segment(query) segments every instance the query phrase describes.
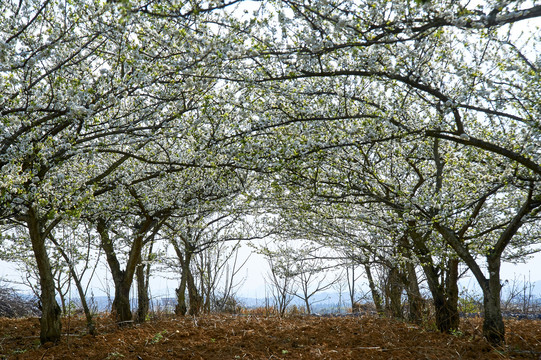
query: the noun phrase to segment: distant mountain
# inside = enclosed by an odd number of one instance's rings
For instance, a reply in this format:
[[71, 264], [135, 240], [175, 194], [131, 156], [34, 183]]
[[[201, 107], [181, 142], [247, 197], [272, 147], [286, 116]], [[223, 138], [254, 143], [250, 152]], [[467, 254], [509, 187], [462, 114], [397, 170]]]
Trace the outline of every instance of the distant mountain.
[[[339, 293], [323, 293], [314, 295], [311, 300], [311, 304], [313, 312], [318, 313], [338, 312], [338, 305], [340, 298]], [[110, 311], [112, 299], [106, 296], [97, 296], [87, 299], [91, 308], [95, 311]], [[238, 297], [237, 299], [241, 305], [248, 308], [265, 307], [267, 304], [272, 305], [274, 301], [270, 297], [267, 302], [264, 298]], [[156, 308], [172, 310], [176, 304], [176, 298], [169, 296], [159, 296], [153, 298], [153, 302], [152, 306]], [[290, 302], [289, 306], [303, 307], [304, 303], [302, 299], [295, 297]], [[346, 298], [342, 297], [341, 304], [342, 311], [351, 306]], [[131, 299], [132, 307], [135, 308], [137, 304], [137, 299]], [[79, 299], [74, 299], [73, 302], [78, 305], [80, 305]]]
[[[329, 313], [345, 312], [351, 305], [347, 294], [341, 294], [334, 292], [320, 293], [313, 296], [310, 300], [313, 313], [318, 313], [322, 314]], [[256, 297], [238, 296], [237, 299], [241, 305], [247, 308], [253, 308], [271, 306], [275, 301], [270, 296], [267, 300], [263, 297]], [[167, 294], [159, 296], [153, 296], [153, 302], [151, 310], [163, 310], [172, 311], [176, 303], [175, 295]], [[95, 296], [88, 299], [89, 304], [95, 311], [109, 311], [111, 307], [112, 298], [105, 296]], [[535, 303], [541, 304], [541, 280], [531, 283], [533, 289], [532, 291]], [[304, 307], [304, 301], [297, 297], [293, 297], [289, 305], [290, 306]], [[468, 291], [473, 291], [481, 295], [480, 289], [474, 287], [475, 283], [470, 283]], [[132, 307], [135, 308], [137, 303], [137, 299], [131, 299]], [[503, 299], [505, 296], [505, 288], [502, 294]], [[78, 304], [80, 300], [77, 299], [73, 301]]]

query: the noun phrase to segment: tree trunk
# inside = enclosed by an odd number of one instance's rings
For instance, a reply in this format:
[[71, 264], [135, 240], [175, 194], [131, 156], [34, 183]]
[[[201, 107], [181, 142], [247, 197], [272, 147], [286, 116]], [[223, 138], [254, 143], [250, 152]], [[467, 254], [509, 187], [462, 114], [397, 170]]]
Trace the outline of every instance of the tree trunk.
[[[368, 281], [372, 297], [376, 310], [379, 315], [383, 315], [384, 312], [383, 303], [382, 297], [378, 290], [373, 278], [370, 267], [368, 264], [364, 264], [364, 266]], [[353, 308], [353, 304], [352, 302], [352, 306]]]
[[187, 281], [189, 269], [189, 265], [191, 258], [191, 254], [187, 253], [183, 254], [176, 242], [172, 241], [172, 244], [179, 260], [181, 267], [181, 278], [179, 286], [176, 290], [177, 300], [177, 304], [175, 308], [175, 314], [177, 315], [184, 316], [187, 312], [188, 309], [186, 301], [186, 295]]
[[[458, 297], [453, 296], [454, 290], [451, 289], [456, 286], [456, 279], [453, 283], [449, 283], [450, 287], [445, 288], [444, 285], [439, 283], [436, 273], [431, 266], [423, 266], [424, 272], [427, 278], [428, 285], [432, 295], [435, 312], [436, 322], [436, 326], [440, 332], [449, 333], [459, 328], [459, 316], [457, 304]], [[448, 293], [450, 289], [452, 293]]]
[[[57, 286], [55, 286], [55, 292], [59, 294], [58, 295], [60, 299], [60, 304], [59, 304], [61, 311], [61, 315], [66, 316], [66, 315], [68, 311], [68, 307], [66, 303], [66, 297], [64, 293], [62, 292], [60, 274], [58, 274], [57, 272], [58, 276], [56, 279], [55, 278]], [[54, 274], [53, 277], [54, 279]]]
[[[487, 279], [473, 257], [450, 229], [436, 223], [435, 227], [444, 237], [466, 264], [472, 272], [480, 286], [483, 293], [484, 316], [483, 329], [483, 335], [492, 345], [498, 345], [505, 341], [505, 329], [501, 312], [500, 303], [500, 293], [501, 289], [500, 278], [500, 270], [501, 252], [505, 247], [500, 245], [500, 251], [487, 255], [487, 261], [489, 278]], [[502, 236], [509, 236], [509, 240], [512, 235], [519, 228], [507, 229]]]
[[127, 286], [125, 285], [125, 281], [119, 279], [119, 282], [115, 281], [115, 297], [113, 301], [112, 307], [113, 317], [119, 326], [124, 326], [132, 322], [132, 315], [129, 297], [130, 287], [131, 289], [131, 284]]
[[418, 324], [422, 322], [423, 312], [423, 300], [420, 292], [418, 280], [414, 264], [408, 261], [406, 265], [407, 277], [407, 291], [409, 306], [408, 321]]
[[503, 322], [500, 304], [500, 294], [501, 290], [500, 275], [500, 261], [499, 257], [487, 257], [489, 276], [488, 280], [483, 288], [483, 297], [484, 312], [483, 333], [484, 337], [492, 344], [500, 344], [504, 342], [505, 336], [505, 327]]
[[183, 316], [187, 313], [186, 294], [187, 276], [188, 275], [183, 272], [181, 276], [180, 284], [176, 291], [177, 300], [177, 304], [175, 308], [175, 314], [178, 315]]
[[137, 323], [143, 323], [146, 319], [148, 315], [150, 304], [149, 291], [150, 269], [151, 269], [150, 262], [152, 258], [153, 254], [153, 246], [154, 242], [153, 239], [150, 243], [148, 251], [147, 262], [146, 264], [141, 264], [137, 267], [136, 274], [138, 293], [138, 307], [136, 319]]
[[452, 258], [448, 260], [447, 273], [445, 284], [445, 292], [447, 300], [446, 303], [449, 321], [449, 331], [458, 329], [460, 322], [460, 318], [458, 310], [458, 302], [459, 292], [458, 288], [459, 266], [460, 260]]
[[144, 265], [142, 264], [137, 267], [136, 273], [138, 296], [138, 306], [136, 316], [136, 322], [141, 323], [145, 322], [148, 314], [150, 301], [148, 291], [148, 280], [145, 273], [145, 267], [148, 267], [150, 265]]
[[307, 314], [311, 314], [311, 309], [309, 299], [310, 298], [306, 297], [304, 299], [306, 308], [306, 312]]
[[408, 310], [408, 321], [415, 323], [419, 323], [422, 321], [423, 301], [420, 291], [418, 279], [414, 262], [413, 263], [414, 257], [411, 250], [411, 245], [409, 242], [410, 237], [407, 232], [398, 240], [400, 245], [399, 250], [402, 255], [405, 259], [404, 275], [403, 280], [408, 298], [409, 309]]
[[387, 306], [390, 313], [392, 317], [399, 319], [403, 319], [402, 307], [402, 303], [401, 299], [402, 295], [403, 287], [400, 281], [399, 271], [397, 267], [392, 267], [389, 272], [386, 289], [388, 301]]
[[112, 305], [112, 315], [118, 325], [124, 325], [132, 320], [129, 298], [129, 294], [131, 283], [126, 284], [126, 279], [125, 272], [120, 269], [120, 264], [118, 260], [111, 240], [109, 236], [107, 225], [104, 219], [99, 219], [97, 225], [97, 230], [100, 236], [102, 249], [103, 249], [112, 275], [115, 286], [115, 296]]
[[198, 292], [193, 276], [189, 268], [188, 267], [187, 280], [188, 291], [189, 301], [189, 315], [196, 316], [200, 313], [202, 305], [202, 298]]
[[459, 328], [460, 319], [458, 309], [458, 288], [457, 284], [458, 276], [458, 265], [459, 261], [456, 259], [450, 259], [448, 262], [448, 272], [445, 284], [440, 284], [436, 271], [431, 265], [424, 267], [425, 273], [433, 299], [435, 309], [436, 323], [438, 330], [444, 333], [449, 333]]
[[458, 301], [458, 271], [459, 259], [449, 259], [447, 267], [448, 269], [445, 282], [440, 282], [440, 278], [438, 270], [435, 266], [429, 250], [426, 245], [426, 242], [429, 238], [428, 234], [422, 236], [414, 230], [415, 223], [410, 223], [410, 234], [414, 244], [414, 250], [419, 259], [431, 293], [435, 312], [436, 322], [436, 326], [440, 332], [449, 333], [454, 330], [458, 329], [459, 324]]
[[189, 309], [189, 314], [194, 316], [199, 314], [202, 306], [202, 298], [199, 294], [192, 274], [190, 265], [193, 254], [193, 250], [190, 244], [185, 244], [184, 255], [176, 242], [172, 241], [172, 244], [181, 265], [182, 272], [180, 285], [176, 292], [177, 292], [177, 305], [174, 312], [179, 315], [185, 315], [187, 308], [185, 298], [185, 290], [188, 289]]
[[[346, 272], [348, 284], [348, 288], [350, 301], [352, 310], [352, 312], [355, 306], [355, 267], [353, 264], [351, 267], [351, 277], [350, 279], [349, 272], [349, 267], [346, 266]], [[367, 265], [365, 265], [366, 269]], [[369, 267], [368, 270], [370, 270]]]
[[[210, 278], [211, 271], [210, 266], [210, 262], [207, 261], [206, 275], [203, 270], [204, 265], [200, 267], [199, 274], [201, 287], [200, 292], [200, 298], [201, 304], [200, 311], [204, 312], [208, 314], [211, 312], [211, 296], [212, 286]], [[206, 282], [205, 280], [206, 277]]]
[[81, 286], [80, 281], [78, 285], [76, 282], [76, 286], [78, 290], [81, 301], [81, 302], [86, 319], [88, 333], [94, 336], [97, 334], [93, 318], [93, 316], [88, 306], [88, 302], [86, 300], [84, 292]]
[[30, 208], [28, 213], [27, 224], [34, 254], [38, 268], [41, 294], [40, 298], [42, 315], [40, 319], [40, 340], [41, 344], [48, 342], [56, 343], [60, 340], [61, 334], [61, 310], [55, 298], [55, 284], [46, 248], [45, 237], [41, 230], [40, 222], [32, 208]]
[[121, 270], [113, 245], [108, 233], [107, 224], [104, 219], [99, 219], [97, 225], [97, 230], [101, 240], [101, 245], [106, 255], [106, 257], [115, 285], [115, 298], [112, 305], [112, 313], [118, 325], [126, 325], [132, 321], [131, 305], [129, 299], [129, 294], [137, 266], [140, 264], [142, 247], [143, 247], [143, 238], [152, 226], [154, 222], [152, 218], [146, 218], [135, 237], [131, 246], [125, 270]]

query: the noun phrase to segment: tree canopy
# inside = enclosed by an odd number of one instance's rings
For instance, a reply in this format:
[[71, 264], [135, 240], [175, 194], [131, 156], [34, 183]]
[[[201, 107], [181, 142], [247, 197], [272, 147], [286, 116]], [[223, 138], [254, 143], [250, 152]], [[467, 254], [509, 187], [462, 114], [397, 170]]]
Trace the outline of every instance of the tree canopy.
[[[429, 273], [448, 261], [462, 261], [476, 277], [485, 298], [484, 336], [496, 344], [505, 339], [500, 309], [500, 262], [519, 261], [539, 249], [541, 196], [541, 69], [539, 19], [541, 3], [517, 1], [492, 2], [426, 1], [401, 2], [382, 0], [352, 2], [298, 0], [240, 1], [21, 1], [3, 1], [0, 29], [0, 215], [3, 247], [16, 243], [35, 259], [42, 305], [41, 342], [60, 340], [59, 308], [55, 296], [51, 250], [68, 246], [55, 230], [62, 224], [93, 227], [92, 245], [105, 251], [119, 299], [128, 296], [137, 266], [142, 265], [142, 251], [158, 234], [176, 247], [181, 263], [189, 253], [180, 254], [179, 234], [203, 231], [192, 218], [235, 219], [231, 224], [257, 222], [261, 213], [271, 217], [237, 238], [257, 237], [253, 229], [288, 239], [309, 239], [367, 264], [374, 254], [406, 268], [412, 277], [417, 267]], [[122, 271], [117, 254], [120, 246], [127, 250]], [[118, 305], [119, 322], [131, 316]], [[441, 284], [432, 284], [433, 297]], [[400, 251], [382, 251], [400, 246]]]

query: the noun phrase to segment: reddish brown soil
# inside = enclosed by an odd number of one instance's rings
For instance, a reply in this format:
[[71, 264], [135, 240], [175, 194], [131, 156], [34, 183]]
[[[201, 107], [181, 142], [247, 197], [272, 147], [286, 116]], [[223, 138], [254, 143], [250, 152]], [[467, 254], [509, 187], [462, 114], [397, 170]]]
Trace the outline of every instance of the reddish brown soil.
[[[97, 319], [99, 335], [94, 337], [87, 334], [82, 319], [69, 319], [70, 336], [66, 334], [58, 345], [47, 344], [39, 346], [39, 319], [0, 319], [0, 359], [217, 359], [438, 359], [541, 359], [541, 321], [525, 320], [518, 321], [506, 320], [507, 342], [501, 349], [493, 348], [481, 338], [481, 319], [463, 319], [460, 331], [453, 335], [441, 334], [436, 331], [393, 320], [370, 317], [297, 317], [283, 318], [243, 315], [210, 315], [197, 318], [185, 317], [154, 320], [127, 328], [117, 329], [107, 317]], [[68, 319], [64, 319], [63, 331], [68, 332]]]

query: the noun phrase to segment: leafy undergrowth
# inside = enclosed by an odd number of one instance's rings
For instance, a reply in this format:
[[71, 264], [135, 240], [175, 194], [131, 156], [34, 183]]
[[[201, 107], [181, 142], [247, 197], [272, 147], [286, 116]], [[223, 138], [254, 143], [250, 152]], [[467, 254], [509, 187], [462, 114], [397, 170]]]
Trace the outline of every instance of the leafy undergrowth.
[[98, 335], [94, 337], [86, 333], [83, 319], [65, 319], [63, 325], [64, 336], [59, 344], [39, 346], [39, 322], [37, 318], [19, 319], [0, 319], [0, 358], [7, 359], [220, 359], [446, 359], [539, 359], [541, 355], [541, 320], [506, 320], [507, 342], [502, 348], [493, 348], [481, 338], [481, 319], [463, 319], [460, 330], [453, 334], [441, 334], [436, 331], [393, 320], [370, 317], [326, 317], [304, 316], [284, 318], [258, 316], [209, 315], [196, 318], [188, 317], [174, 317], [150, 321], [144, 324], [121, 329], [117, 329], [108, 317], [97, 318]]

